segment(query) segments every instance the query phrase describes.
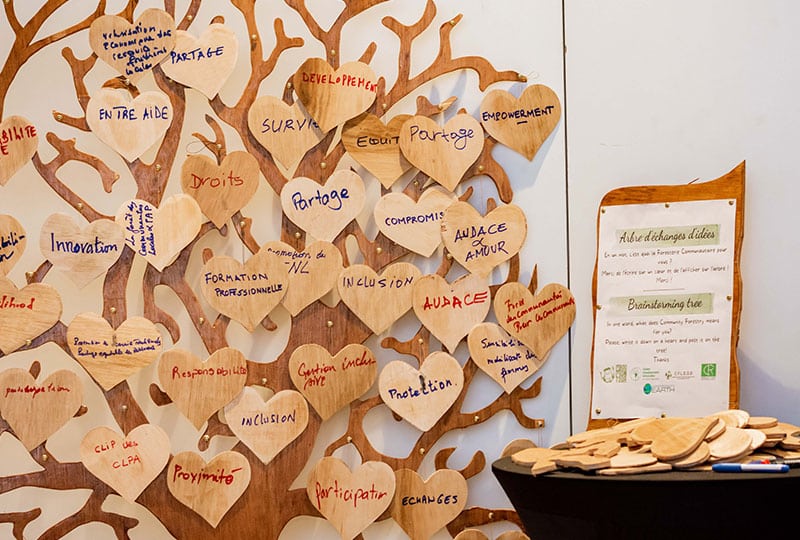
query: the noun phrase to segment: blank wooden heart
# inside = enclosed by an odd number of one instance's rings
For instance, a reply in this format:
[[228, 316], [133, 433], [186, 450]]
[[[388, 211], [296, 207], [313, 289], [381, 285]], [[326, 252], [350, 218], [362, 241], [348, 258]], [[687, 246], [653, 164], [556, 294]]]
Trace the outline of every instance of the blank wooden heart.
[[318, 241], [309, 245], [302, 251], [297, 251], [291, 246], [279, 241], [272, 241], [261, 246], [260, 251], [266, 251], [279, 258], [287, 269], [288, 284], [286, 292], [281, 302], [292, 316], [296, 316], [306, 307], [323, 296], [336, 286], [337, 279], [343, 264], [341, 252], [330, 242]]
[[165, 75], [186, 86], [196, 89], [210, 99], [214, 98], [232, 73], [235, 67], [238, 55], [238, 42], [234, 31], [222, 23], [211, 23], [197, 39], [187, 31], [176, 30], [174, 46], [167, 57], [160, 63]]
[[202, 213], [196, 201], [187, 194], [176, 194], [164, 200], [158, 208], [143, 200], [135, 199], [125, 202], [118, 210], [115, 220], [124, 230], [126, 245], [160, 271], [173, 262], [181, 252], [199, 233], [202, 223]]
[[201, 290], [208, 303], [221, 313], [242, 324], [248, 331], [253, 332], [261, 322], [280, 302], [286, 292], [288, 284], [287, 268], [278, 257], [267, 251], [260, 250], [249, 259], [244, 265], [234, 258], [226, 256], [214, 256], [204, 264], [201, 270]]
[[110, 219], [99, 219], [89, 224], [82, 230], [69, 214], [57, 213], [49, 216], [42, 225], [39, 242], [42, 255], [52, 263], [54, 267], [66, 274], [79, 288], [83, 288], [96, 278], [104, 273], [119, 259], [124, 247], [124, 233], [120, 225]]
[[68, 370], [55, 371], [38, 383], [28, 371], [17, 368], [11, 368], [0, 373], [0, 412], [5, 420], [28, 451], [33, 450], [66, 424], [75, 414], [83, 403], [83, 388], [76, 374]]
[[[687, 418], [655, 437], [651, 445], [651, 454], [661, 461], [668, 461], [677, 460], [692, 453], [702, 442], [715, 423], [717, 419], [705, 418]], [[746, 445], [749, 446], [749, 437]]]
[[299, 392], [292, 390], [281, 390], [265, 402], [255, 389], [246, 386], [235, 400], [225, 406], [225, 417], [230, 429], [264, 464], [268, 464], [275, 456], [301, 434], [307, 428], [309, 411], [307, 402]]
[[333, 356], [323, 347], [317, 344], [307, 343], [294, 350], [289, 360], [288, 369], [293, 383], [311, 404], [323, 420], [327, 420], [341, 409], [360, 397], [370, 389], [377, 376], [377, 363], [371, 349], [361, 344], [349, 344]]
[[339, 276], [337, 284], [340, 297], [350, 310], [376, 334], [380, 334], [386, 330], [411, 308], [414, 285], [421, 275], [421, 271], [411, 263], [401, 262], [386, 266], [379, 276], [371, 267], [361, 264], [352, 265], [344, 269]]
[[456, 518], [466, 506], [468, 491], [467, 481], [459, 471], [448, 469], [439, 469], [424, 481], [416, 471], [409, 469], [400, 469], [395, 472], [396, 478], [396, 493], [390, 511], [393, 518], [412, 540], [430, 539], [434, 534]]
[[414, 252], [427, 257], [431, 256], [442, 242], [441, 221], [445, 210], [457, 200], [453, 194], [437, 188], [432, 188], [425, 191], [416, 202], [412, 198], [401, 192], [388, 193], [379, 199], [375, 205], [373, 213], [377, 227], [386, 237], [398, 244]]
[[175, 498], [205, 519], [212, 527], [216, 527], [228, 511], [241, 496], [249, 485], [251, 477], [251, 467], [246, 457], [236, 451], [225, 451], [217, 455], [207, 463], [202, 456], [194, 452], [183, 452], [174, 456], [168, 466], [166, 478], [169, 491]]
[[348, 224], [361, 212], [366, 199], [364, 184], [361, 178], [351, 170], [341, 169], [330, 175], [324, 186], [307, 177], [298, 177], [286, 183], [281, 190], [281, 205], [286, 216], [299, 227], [318, 240], [333, 241], [344, 228]]
[[181, 183], [183, 192], [194, 198], [202, 211], [214, 224], [217, 228], [221, 228], [233, 215], [240, 210], [251, 200], [259, 185], [259, 166], [255, 157], [245, 151], [237, 151], [227, 154], [220, 165], [207, 156], [197, 155], [186, 157], [181, 170]]
[[38, 146], [38, 137], [36, 129], [28, 120], [20, 116], [9, 116], [0, 123], [0, 186], [4, 186], [16, 172], [29, 162], [37, 150]]
[[370, 67], [362, 62], [350, 62], [343, 64], [335, 71], [323, 58], [308, 58], [298, 69], [293, 78], [293, 84], [298, 97], [312, 117], [316, 120], [323, 132], [327, 132], [348, 120], [366, 111], [375, 100], [377, 88], [377, 77]]
[[[343, 540], [351, 540], [376, 520], [389, 506], [395, 491], [395, 473], [388, 464], [376, 461], [368, 461], [363, 463], [352, 472], [342, 460], [332, 456], [328, 456], [319, 460], [309, 474], [306, 489], [310, 502], [336, 529]], [[351, 493], [352, 497], [343, 497], [343, 493]]]
[[113, 15], [104, 15], [93, 20], [89, 30], [89, 43], [92, 50], [98, 57], [132, 82], [135, 82], [165, 58], [175, 45], [175, 23], [171, 15], [163, 10], [152, 8], [143, 11], [134, 24], [121, 17]]
[[478, 529], [464, 529], [459, 533], [455, 536], [453, 540], [490, 540], [488, 536], [484, 533]]
[[284, 167], [288, 168], [297, 163], [305, 154], [309, 150], [318, 144], [324, 136], [318, 125], [301, 107], [298, 102], [288, 105], [277, 97], [265, 95], [260, 97], [255, 100], [248, 111], [248, 126], [251, 133], [255, 138], [272, 156], [279, 163]]
[[243, 388], [247, 377], [247, 366], [245, 356], [236, 349], [226, 347], [216, 351], [204, 362], [189, 351], [177, 348], [164, 352], [159, 360], [158, 375], [161, 386], [177, 407], [191, 422], [198, 430], [208, 418], [235, 398]]
[[21, 224], [12, 215], [0, 215], [0, 276], [7, 275], [20, 259], [25, 250], [27, 243], [27, 233]]
[[98, 383], [107, 391], [143, 368], [149, 365], [162, 353], [162, 339], [160, 333], [152, 322], [142, 317], [132, 317], [127, 319], [114, 330], [104, 318], [94, 313], [82, 313], [75, 316], [67, 330], [67, 343], [72, 354]]
[[483, 217], [471, 204], [459, 200], [445, 209], [441, 222], [441, 235], [446, 248], [459, 263], [472, 273], [486, 276], [497, 266], [517, 254], [524, 243], [527, 232], [527, 223], [525, 215], [521, 208], [512, 204], [499, 206]]
[[134, 502], [141, 493], [159, 474], [168, 463], [170, 455], [170, 440], [166, 432], [159, 425], [149, 424], [142, 424], [132, 430], [125, 436], [105, 426], [95, 428], [86, 433], [80, 444], [81, 461], [88, 471], [113, 489], [127, 501]]
[[574, 297], [568, 289], [560, 284], [552, 283], [545, 286], [534, 296], [525, 286], [518, 282], [509, 282], [500, 287], [494, 297], [494, 311], [499, 324], [511, 335], [517, 338], [532, 350], [538, 358], [543, 358], [568, 330], [574, 320], [576, 311]]
[[28, 339], [33, 339], [52, 327], [60, 319], [62, 311], [62, 303], [58, 291], [50, 285], [41, 283], [32, 283], [20, 289], [8, 278], [0, 276], [0, 334], [0, 351], [7, 355], [13, 352], [26, 343]]
[[400, 147], [405, 158], [413, 165], [428, 175], [434, 180], [452, 192], [471, 165], [475, 163], [482, 151], [484, 143], [484, 135], [480, 123], [469, 114], [458, 114], [443, 126], [439, 126], [435, 121], [423, 116], [413, 116], [404, 123], [400, 130]]
[[130, 162], [140, 157], [162, 137], [171, 124], [173, 110], [169, 99], [165, 94], [155, 91], [143, 92], [135, 98], [131, 99], [126, 91], [103, 88], [89, 100], [86, 111], [86, 121], [93, 133], [102, 141]]
[[530, 349], [517, 339], [511, 336], [497, 324], [485, 322], [473, 327], [468, 336], [468, 345], [471, 357], [477, 366], [499, 384], [509, 394], [521, 383], [538, 370], [545, 360], [537, 358]]
[[493, 90], [484, 97], [480, 107], [481, 122], [485, 130], [499, 142], [532, 160], [539, 149], [559, 122], [561, 115], [561, 106], [557, 95], [549, 88], [543, 85], [533, 85], [526, 88], [518, 99], [506, 90]]
[[420, 321], [450, 352], [454, 351], [463, 337], [467, 335], [474, 326], [484, 321], [490, 307], [491, 298], [488, 280], [484, 277], [472, 274], [463, 275], [451, 284], [437, 274], [430, 274], [418, 279], [414, 287], [412, 304], [415, 313]]
[[437, 351], [427, 356], [418, 370], [403, 361], [397, 360], [391, 362], [384, 367], [379, 376], [379, 389], [381, 397], [390, 409], [423, 432], [428, 431], [452, 406], [460, 394], [463, 387], [463, 369], [457, 360], [445, 352]]
[[347, 122], [344, 126], [342, 132], [342, 141], [347, 152], [360, 164], [378, 179], [384, 187], [389, 188], [399, 177], [413, 167], [403, 156], [399, 144], [399, 134], [402, 124], [412, 116], [408, 115], [398, 115], [392, 118], [388, 124], [384, 124], [378, 117], [372, 114], [364, 114]]

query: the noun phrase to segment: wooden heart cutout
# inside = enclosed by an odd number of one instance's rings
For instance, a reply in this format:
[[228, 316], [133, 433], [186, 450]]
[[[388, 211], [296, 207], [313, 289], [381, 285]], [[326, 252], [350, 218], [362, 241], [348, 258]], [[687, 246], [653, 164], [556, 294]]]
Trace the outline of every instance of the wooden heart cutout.
[[489, 310], [491, 297], [488, 280], [484, 277], [472, 274], [463, 275], [451, 284], [437, 274], [430, 274], [418, 279], [414, 287], [412, 304], [415, 313], [422, 324], [451, 352], [455, 350], [462, 338], [468, 334], [473, 327], [484, 320]]
[[42, 225], [39, 242], [42, 255], [58, 269], [67, 275], [79, 288], [83, 288], [96, 278], [104, 273], [118, 260], [125, 246], [123, 229], [117, 223], [108, 219], [99, 219], [90, 223], [82, 230], [69, 214], [57, 213], [49, 216]]
[[452, 406], [462, 391], [464, 378], [462, 368], [457, 360], [445, 352], [437, 351], [427, 356], [418, 370], [403, 361], [397, 360], [388, 363], [381, 372], [379, 378], [379, 388], [380, 396], [389, 408], [418, 429], [424, 432], [432, 428], [436, 423]]
[[113, 489], [127, 501], [134, 502], [146, 487], [157, 477], [167, 464], [170, 456], [170, 440], [166, 432], [159, 426], [152, 424], [142, 424], [132, 430], [124, 437], [119, 433], [105, 426], [94, 428], [85, 435], [80, 444], [81, 461], [88, 471]]
[[226, 256], [214, 256], [204, 264], [201, 270], [201, 290], [208, 303], [221, 313], [242, 324], [249, 332], [253, 332], [261, 322], [280, 302], [287, 290], [288, 280], [287, 270], [281, 259], [267, 251], [260, 250], [249, 259], [244, 265], [234, 258]]
[[292, 316], [296, 316], [306, 307], [323, 296], [336, 286], [338, 276], [342, 269], [343, 262], [341, 252], [330, 242], [318, 241], [309, 245], [302, 251], [297, 251], [291, 246], [279, 241], [272, 241], [261, 246], [260, 251], [266, 251], [279, 258], [284, 264], [287, 270], [288, 282], [287, 290], [281, 302]]
[[343, 169], [337, 171], [330, 176], [324, 186], [307, 177], [297, 177], [285, 184], [280, 193], [282, 210], [290, 220], [317, 240], [333, 241], [344, 228], [349, 223], [361, 212], [366, 199], [364, 183], [356, 173], [350, 170]]
[[173, 110], [169, 99], [165, 94], [155, 91], [143, 92], [135, 98], [131, 99], [126, 91], [103, 88], [89, 100], [86, 111], [86, 120], [91, 130], [100, 140], [125, 158], [128, 162], [132, 162], [141, 156], [163, 136], [171, 124]]
[[527, 223], [525, 215], [521, 208], [512, 204], [499, 206], [483, 216], [468, 202], [459, 201], [445, 209], [441, 222], [441, 234], [445, 246], [455, 259], [471, 273], [485, 276], [490, 274], [493, 269], [518, 253], [525, 241], [527, 230]]
[[434, 253], [442, 241], [441, 222], [444, 210], [458, 200], [453, 194], [437, 188], [432, 188], [425, 191], [416, 202], [410, 197], [403, 193], [397, 192], [386, 194], [377, 201], [373, 213], [377, 227], [386, 237], [398, 244], [416, 253], [429, 257]]
[[380, 276], [369, 266], [361, 264], [352, 265], [344, 269], [339, 276], [337, 284], [339, 295], [347, 307], [376, 334], [380, 334], [386, 330], [411, 308], [414, 285], [421, 275], [421, 271], [414, 265], [405, 261], [386, 266]]
[[259, 165], [255, 157], [245, 151], [235, 151], [226, 155], [219, 166], [209, 156], [197, 155], [186, 157], [181, 170], [181, 183], [183, 192], [193, 197], [202, 211], [214, 224], [217, 228], [221, 228], [233, 215], [244, 207], [251, 200], [259, 185]]
[[317, 121], [323, 133], [327, 132], [348, 120], [357, 116], [367, 110], [376, 98], [377, 86], [377, 76], [367, 64], [358, 61], [345, 63], [335, 70], [322, 58], [308, 58], [298, 69], [293, 78], [293, 83], [297, 96], [311, 116]]
[[306, 153], [323, 139], [324, 135], [320, 130], [318, 125], [300, 106], [298, 102], [288, 105], [278, 98], [273, 96], [261, 96], [255, 100], [248, 111], [248, 126], [252, 135], [272, 156], [275, 160], [287, 169], [298, 162]]
[[456, 518], [466, 506], [468, 491], [467, 481], [460, 472], [449, 469], [439, 469], [424, 481], [416, 471], [409, 469], [400, 469], [395, 472], [396, 478], [396, 491], [390, 511], [392, 517], [411, 539], [429, 539], [439, 530]]
[[535, 354], [519, 340], [511, 336], [497, 324], [484, 322], [472, 328], [468, 336], [468, 345], [471, 357], [477, 366], [499, 384], [509, 394], [519, 385], [539, 369], [545, 360], [537, 358]]
[[484, 135], [480, 123], [469, 114], [458, 114], [443, 126], [439, 126], [435, 121], [420, 115], [414, 116], [407, 120], [400, 129], [400, 148], [406, 159], [413, 165], [452, 192], [471, 165], [475, 163], [482, 151], [484, 143]]
[[343, 348], [334, 356], [319, 344], [307, 343], [294, 350], [289, 360], [288, 369], [293, 383], [314, 408], [323, 420], [327, 420], [341, 409], [360, 397], [370, 389], [377, 376], [377, 362], [371, 350], [362, 344], [350, 344]]
[[413, 167], [403, 156], [399, 144], [399, 134], [402, 124], [412, 116], [408, 115], [398, 115], [392, 118], [388, 124], [384, 124], [378, 117], [372, 114], [365, 114], [350, 120], [344, 125], [341, 137], [346, 150], [355, 160], [377, 178], [384, 187], [388, 189], [399, 177]]
[[62, 313], [62, 303], [58, 291], [50, 285], [41, 283], [32, 283], [20, 289], [8, 278], [0, 276], [0, 334], [0, 351], [7, 355], [13, 352], [26, 343], [29, 339], [33, 339], [49, 329], [59, 321]]
[[561, 116], [561, 107], [558, 95], [545, 85], [533, 85], [526, 88], [518, 99], [506, 90], [493, 90], [484, 97], [480, 107], [481, 122], [485, 130], [499, 142], [524, 156], [530, 161], [557, 125]]
[[160, 333], [152, 322], [142, 317], [132, 317], [127, 319], [114, 330], [104, 318], [94, 313], [82, 313], [75, 316], [67, 330], [67, 343], [72, 354], [106, 392], [143, 368], [149, 365], [162, 353], [162, 339]]
[[202, 456], [194, 452], [183, 452], [174, 456], [168, 466], [166, 478], [169, 491], [180, 502], [201, 516], [213, 527], [217, 526], [227, 512], [241, 496], [249, 485], [251, 477], [251, 467], [245, 456], [234, 451], [226, 451], [216, 455], [208, 464]]
[[6, 276], [20, 259], [25, 250], [27, 243], [27, 233], [21, 224], [12, 215], [0, 215], [0, 276]]
[[309, 411], [307, 402], [299, 392], [292, 390], [281, 390], [265, 402], [255, 389], [246, 386], [235, 400], [225, 406], [225, 417], [231, 430], [264, 464], [268, 464], [275, 456], [301, 434], [307, 428]]
[[518, 282], [509, 282], [500, 287], [494, 297], [494, 312], [499, 323], [508, 333], [521, 341], [539, 358], [543, 358], [568, 330], [575, 317], [576, 309], [573, 295], [567, 288], [559, 284], [553, 283], [546, 285], [534, 296], [525, 286]]
[[5, 420], [28, 451], [33, 450], [66, 424], [75, 414], [83, 403], [83, 388], [76, 374], [68, 370], [57, 370], [38, 383], [28, 371], [17, 368], [11, 368], [0, 373], [0, 412]]
[[104, 15], [94, 20], [89, 29], [89, 44], [94, 53], [101, 59], [130, 81], [135, 82], [165, 58], [175, 45], [175, 23], [171, 15], [163, 10], [153, 8], [144, 10], [134, 24], [121, 17], [113, 15]]
[[38, 149], [38, 137], [36, 129], [28, 120], [20, 116], [9, 116], [0, 123], [0, 186], [4, 186], [16, 172], [29, 162]]
[[196, 201], [187, 194], [176, 194], [164, 200], [158, 208], [143, 200], [133, 199], [122, 204], [116, 215], [115, 220], [124, 230], [126, 245], [160, 271], [173, 262], [184, 248], [197, 236], [202, 225], [202, 213]]
[[234, 348], [226, 347], [216, 351], [204, 362], [189, 351], [177, 348], [164, 352], [159, 360], [158, 375], [161, 386], [177, 407], [190, 421], [199, 430], [208, 418], [235, 398], [243, 388], [247, 377], [247, 361], [243, 354]]
[[211, 23], [197, 39], [187, 31], [179, 30], [175, 32], [174, 46], [167, 57], [161, 63], [162, 70], [168, 77], [186, 86], [196, 89], [210, 99], [214, 98], [233, 72], [238, 56], [238, 42], [234, 31], [221, 23]]
[[311, 504], [334, 526], [343, 540], [351, 540], [373, 523], [389, 506], [395, 491], [395, 473], [388, 464], [376, 461], [368, 461], [363, 463], [352, 472], [344, 462], [334, 456], [328, 456], [319, 460], [310, 473], [307, 482], [306, 490]]

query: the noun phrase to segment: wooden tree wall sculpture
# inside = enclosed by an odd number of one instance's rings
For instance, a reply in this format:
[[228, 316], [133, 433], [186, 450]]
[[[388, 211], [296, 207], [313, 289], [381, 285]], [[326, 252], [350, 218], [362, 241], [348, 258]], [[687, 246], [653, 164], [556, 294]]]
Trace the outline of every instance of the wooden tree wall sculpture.
[[[437, 6], [430, 0], [416, 22], [405, 24], [388, 15], [381, 22], [399, 41], [397, 78], [390, 84], [369, 65], [382, 51], [372, 42], [357, 59], [340, 58], [345, 25], [385, 0], [347, 0], [330, 27], [324, 28], [303, 0], [285, 0], [326, 54], [301, 61], [291, 78], [277, 81], [277, 67], [291, 49], [320, 50], [287, 33], [280, 17], [266, 23], [253, 0], [230, 0], [248, 34], [235, 35], [222, 16], [200, 21], [201, 0], [143, 10], [132, 0], [111, 15], [101, 0], [89, 15], [66, 28], [52, 29], [57, 12], [75, 2], [47, 0], [26, 23], [18, 19], [19, 1], [4, 0], [3, 10], [14, 36], [0, 74], [0, 240], [0, 430], [19, 439], [41, 470], [0, 478], [0, 494], [25, 486], [62, 490], [92, 490], [83, 506], [46, 530], [41, 538], [58, 538], [94, 520], [108, 525], [123, 539], [139, 521], [102, 507], [113, 493], [147, 508], [175, 538], [277, 538], [293, 517], [325, 517], [344, 538], [355, 538], [375, 520], [395, 519], [411, 538], [427, 538], [445, 526], [453, 536], [468, 528], [506, 520], [522, 526], [513, 510], [466, 507], [467, 481], [486, 468], [486, 457], [478, 451], [460, 471], [447, 466], [454, 447], [435, 454], [435, 474], [424, 480], [418, 473], [428, 452], [445, 434], [479, 424], [508, 409], [525, 429], [542, 428], [544, 419], [528, 417], [521, 404], [540, 394], [541, 378], [522, 388], [573, 321], [574, 301], [567, 288], [553, 283], [537, 291], [536, 270], [529, 285], [518, 284], [521, 247], [528, 231], [523, 211], [512, 203], [512, 183], [491, 152], [499, 142], [531, 159], [561, 118], [557, 95], [542, 85], [530, 86], [518, 99], [499, 89], [486, 95], [479, 120], [454, 106], [456, 97], [433, 103], [419, 91], [424, 84], [460, 69], [476, 71], [481, 92], [502, 81], [526, 82], [516, 71], [500, 71], [481, 56], [454, 57], [449, 39], [461, 16], [440, 25], [438, 54], [428, 66], [411, 75], [412, 43], [433, 24]], [[71, 75], [75, 107], [52, 111], [56, 122], [77, 134], [91, 134], [122, 156], [126, 170], [118, 170], [71, 138], [41, 132], [5, 102], [20, 70], [43, 50], [71, 36], [85, 36], [94, 52], [82, 59], [66, 46], [60, 53]], [[12, 214], [24, 212], [2, 190], [28, 161], [62, 203], [37, 231], [24, 230]], [[47, 439], [85, 413], [83, 371], [103, 395], [115, 422], [83, 429], [79, 461], [58, 460], [48, 452]], [[387, 456], [373, 444], [364, 426], [368, 413], [386, 405], [397, 422], [409, 422], [420, 434], [406, 457]], [[281, 327], [270, 314], [280, 305], [290, 314], [287, 344], [277, 358], [248, 357], [229, 342], [233, 324], [251, 333], [272, 333]], [[62, 296], [46, 279], [60, 271], [80, 288], [97, 279], [103, 283], [97, 309], [64, 321]], [[175, 452], [166, 426], [157, 426], [147, 412], [173, 403], [197, 430], [196, 452]], [[271, 210], [246, 206], [265, 179], [281, 212], [280, 237], [260, 242], [253, 229]], [[3, 366], [3, 360], [53, 343], [71, 357], [71, 369], [50, 370], [45, 356], [25, 370]], [[462, 410], [468, 389], [481, 369], [504, 388], [499, 398], [478, 411]], [[205, 129], [191, 134], [204, 151], [184, 158], [180, 144], [200, 92], [206, 102]], [[327, 446], [321, 459], [311, 456], [323, 423], [344, 408], [349, 416], [346, 433]], [[224, 100], [218, 92], [239, 56], [249, 57], [249, 75], [236, 102]], [[501, 204], [489, 197], [485, 216], [472, 208], [473, 188], [455, 189], [477, 175], [491, 178]], [[34, 249], [36, 232], [44, 262], [26, 271], [24, 286], [7, 277], [22, 250]], [[81, 196], [65, 176], [76, 163], [100, 180], [95, 199]], [[0, 513], [0, 523], [12, 523], [15, 538], [23, 538], [41, 508]], [[158, 367], [144, 404], [130, 385], [130, 377], [151, 364]], [[358, 218], [376, 181], [382, 195], [374, 207], [375, 237]], [[111, 213], [99, 209], [127, 181], [136, 194]], [[373, 335], [398, 358], [381, 367], [365, 341]], [[389, 336], [404, 315], [419, 328], [409, 340]], [[351, 469], [333, 454], [349, 445], [363, 464]], [[170, 289], [182, 313], [169, 312], [157, 290]], [[414, 262], [439, 257], [437, 272], [426, 276]], [[236, 254], [236, 258], [214, 252], [205, 240], [213, 237]], [[203, 455], [218, 439], [231, 441], [224, 452]], [[141, 312], [131, 309], [130, 290], [141, 296]], [[293, 485], [307, 468], [307, 488]], [[98, 83], [110, 66], [119, 74]], [[495, 278], [500, 264], [508, 269], [504, 280]], [[454, 351], [467, 341], [470, 355]]]

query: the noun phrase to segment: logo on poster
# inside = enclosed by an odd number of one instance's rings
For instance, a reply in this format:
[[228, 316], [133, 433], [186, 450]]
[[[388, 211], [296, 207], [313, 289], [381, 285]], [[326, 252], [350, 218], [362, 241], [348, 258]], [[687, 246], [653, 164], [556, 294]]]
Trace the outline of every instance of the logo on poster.
[[701, 366], [701, 379], [714, 379], [716, 376], [717, 363], [702, 363]]

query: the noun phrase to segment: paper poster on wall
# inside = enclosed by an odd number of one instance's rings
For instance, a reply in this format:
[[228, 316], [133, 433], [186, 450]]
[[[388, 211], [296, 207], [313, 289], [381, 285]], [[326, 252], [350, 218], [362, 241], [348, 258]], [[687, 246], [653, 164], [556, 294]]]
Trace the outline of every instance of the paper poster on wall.
[[599, 222], [593, 388], [593, 412], [595, 416], [620, 418], [661, 415], [694, 416], [708, 414], [728, 408], [736, 208], [735, 200], [724, 199], [652, 204], [635, 204], [603, 207]]

